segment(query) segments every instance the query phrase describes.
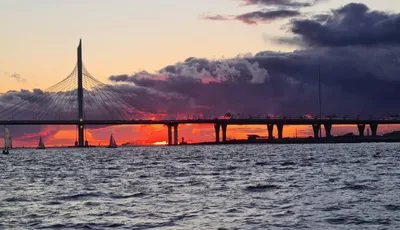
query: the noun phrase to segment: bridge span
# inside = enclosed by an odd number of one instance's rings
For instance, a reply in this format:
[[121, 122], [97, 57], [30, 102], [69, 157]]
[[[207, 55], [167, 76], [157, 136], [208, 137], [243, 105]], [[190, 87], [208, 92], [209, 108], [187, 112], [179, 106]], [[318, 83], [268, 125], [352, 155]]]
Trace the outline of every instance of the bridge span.
[[[117, 125], [164, 125], [168, 127], [168, 145], [178, 145], [178, 126], [188, 124], [209, 124], [214, 126], [216, 143], [226, 143], [227, 139], [227, 129], [229, 125], [266, 125], [269, 140], [274, 138], [273, 130], [275, 125], [277, 127], [278, 135], [278, 139], [283, 139], [283, 132], [284, 126], [297, 125], [310, 125], [313, 129], [315, 139], [321, 138], [320, 133], [321, 127], [323, 126], [325, 130], [325, 138], [332, 138], [332, 125], [356, 125], [359, 132], [359, 136], [364, 136], [365, 127], [370, 126], [372, 136], [377, 136], [377, 130], [379, 125], [391, 125], [400, 124], [400, 120], [370, 119], [312, 119], [290, 118], [261, 118], [257, 119], [198, 119], [164, 120], [6, 120], [8, 121], [1, 120], [0, 125], [75, 125], [79, 127], [84, 127], [88, 125], [104, 125], [108, 126]], [[222, 132], [222, 141], [220, 138]]]

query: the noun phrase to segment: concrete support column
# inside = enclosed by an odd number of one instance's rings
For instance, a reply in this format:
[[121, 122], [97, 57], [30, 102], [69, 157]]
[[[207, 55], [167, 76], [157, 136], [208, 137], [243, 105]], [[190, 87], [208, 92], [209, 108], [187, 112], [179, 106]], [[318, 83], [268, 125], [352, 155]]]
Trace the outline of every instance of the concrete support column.
[[332, 124], [328, 123], [327, 123], [325, 124], [324, 125], [324, 126], [326, 134], [326, 138], [331, 138], [332, 136], [331, 132], [332, 128]]
[[271, 140], [273, 139], [273, 132], [274, 124], [269, 124], [267, 125], [268, 131], [268, 139]]
[[278, 139], [283, 139], [283, 126], [285, 125], [281, 124], [277, 124], [278, 135]]
[[172, 145], [172, 125], [167, 125], [168, 127], [168, 145]]
[[223, 143], [226, 143], [227, 139], [227, 124], [221, 124], [222, 132], [222, 139]]
[[217, 145], [219, 142], [220, 144], [220, 124], [216, 124], [218, 123], [214, 124], [215, 132], [215, 136]]
[[312, 125], [314, 136], [314, 138], [317, 139], [319, 138], [319, 134], [321, 127], [321, 125], [319, 124], [314, 124]]
[[84, 128], [85, 128], [83, 123], [81, 122], [79, 122], [78, 129], [78, 135], [79, 147], [84, 147], [84, 138], [85, 140], [84, 133]]
[[178, 124], [175, 124], [174, 127], [174, 145], [178, 145]]
[[376, 137], [377, 135], [378, 124], [370, 124], [370, 125], [372, 136]]
[[363, 124], [358, 124], [357, 127], [359, 132], [359, 136], [362, 137], [364, 136], [365, 126], [367, 125]]

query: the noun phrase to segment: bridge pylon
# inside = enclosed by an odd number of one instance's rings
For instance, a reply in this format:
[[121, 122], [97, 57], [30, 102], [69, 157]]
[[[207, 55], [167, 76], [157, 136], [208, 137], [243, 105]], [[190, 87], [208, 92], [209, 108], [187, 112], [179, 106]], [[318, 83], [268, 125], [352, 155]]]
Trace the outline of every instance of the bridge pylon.
[[78, 147], [83, 147], [85, 146], [84, 135], [84, 128], [85, 130], [84, 123], [83, 102], [83, 72], [82, 51], [82, 42], [80, 39], [79, 45], [77, 49], [77, 60], [78, 86], [77, 90], [78, 110], [78, 120], [79, 118], [78, 127]]

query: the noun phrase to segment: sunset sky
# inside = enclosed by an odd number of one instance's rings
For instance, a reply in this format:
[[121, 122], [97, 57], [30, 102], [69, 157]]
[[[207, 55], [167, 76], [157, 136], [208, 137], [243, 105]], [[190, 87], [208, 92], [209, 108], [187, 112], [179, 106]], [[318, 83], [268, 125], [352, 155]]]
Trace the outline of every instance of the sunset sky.
[[[83, 40], [83, 63], [93, 76], [106, 84], [127, 84], [133, 90], [143, 89], [144, 93], [137, 97], [145, 102], [151, 97], [160, 104], [158, 108], [171, 114], [190, 114], [211, 111], [218, 116], [226, 112], [249, 114], [274, 114], [296, 116], [316, 113], [316, 81], [318, 65], [322, 65], [324, 113], [354, 116], [359, 115], [380, 117], [400, 112], [398, 93], [400, 70], [400, 36], [397, 30], [400, 25], [400, 2], [396, 0], [366, 0], [362, 1], [330, 0], [297, 1], [293, 0], [270, 1], [266, 0], [157, 0], [150, 1], [130, 0], [72, 0], [0, 0], [0, 77], [1, 109], [6, 109], [7, 95], [19, 96], [22, 90], [44, 89], [57, 83], [70, 74], [76, 63], [76, 49], [79, 39]], [[119, 143], [130, 142], [140, 144], [147, 144], [166, 141], [166, 128], [161, 126], [119, 126], [88, 129], [88, 137], [92, 144], [106, 143], [112, 132]], [[30, 145], [36, 142], [41, 134], [49, 145], [71, 144], [75, 139], [75, 127], [11, 127], [16, 145]], [[213, 126], [180, 126], [180, 136], [191, 142], [214, 140]], [[228, 127], [228, 138], [245, 138], [247, 134], [267, 135], [266, 126], [240, 127]], [[311, 127], [292, 127], [285, 129], [285, 136], [311, 136]], [[356, 131], [355, 127], [338, 127], [333, 130], [338, 134]], [[395, 129], [390, 127], [380, 127], [381, 132]]]

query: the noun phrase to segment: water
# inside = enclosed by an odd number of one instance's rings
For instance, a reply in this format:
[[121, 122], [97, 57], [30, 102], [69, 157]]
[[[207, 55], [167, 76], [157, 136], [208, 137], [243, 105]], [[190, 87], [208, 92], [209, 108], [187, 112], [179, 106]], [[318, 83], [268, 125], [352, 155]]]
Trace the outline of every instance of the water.
[[8, 156], [0, 155], [0, 229], [85, 229], [293, 229], [399, 229], [400, 222], [400, 144], [357, 144], [337, 145], [243, 145], [221, 146], [193, 146], [145, 148], [93, 149], [76, 150], [72, 149], [14, 150]]

